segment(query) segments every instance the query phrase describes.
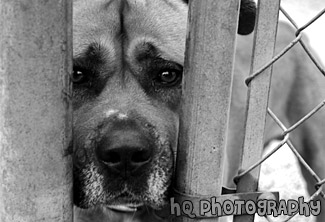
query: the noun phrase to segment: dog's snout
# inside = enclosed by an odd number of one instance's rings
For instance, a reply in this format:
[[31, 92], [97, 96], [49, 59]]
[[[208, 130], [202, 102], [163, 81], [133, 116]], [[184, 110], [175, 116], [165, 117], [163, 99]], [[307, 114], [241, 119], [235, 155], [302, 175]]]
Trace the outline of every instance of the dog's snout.
[[138, 169], [150, 162], [152, 158], [152, 148], [148, 139], [140, 132], [133, 130], [116, 130], [116, 131], [108, 133], [109, 134], [102, 139], [96, 149], [97, 156], [99, 160], [112, 170], [121, 174], [122, 175], [135, 174], [139, 172]]

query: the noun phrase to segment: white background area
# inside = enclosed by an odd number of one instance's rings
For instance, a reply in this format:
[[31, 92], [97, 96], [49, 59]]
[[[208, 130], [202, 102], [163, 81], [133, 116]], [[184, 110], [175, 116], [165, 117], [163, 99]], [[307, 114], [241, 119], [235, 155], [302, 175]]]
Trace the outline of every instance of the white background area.
[[[289, 14], [295, 21], [300, 28], [302, 26], [310, 20], [317, 14], [325, 8], [325, 0], [282, 0], [281, 5]], [[320, 57], [324, 64], [325, 62], [325, 16], [324, 14], [307, 28], [302, 32], [306, 33], [310, 41], [310, 44], [314, 49]], [[284, 17], [280, 13], [280, 19], [285, 21]]]

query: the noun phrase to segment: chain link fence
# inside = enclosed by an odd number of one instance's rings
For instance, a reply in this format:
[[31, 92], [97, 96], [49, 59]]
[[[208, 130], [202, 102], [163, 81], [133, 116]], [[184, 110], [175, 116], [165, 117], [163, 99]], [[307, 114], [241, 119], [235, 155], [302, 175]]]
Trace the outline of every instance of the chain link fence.
[[[285, 144], [288, 146], [299, 162], [300, 166], [310, 174], [314, 181], [315, 191], [306, 202], [312, 201], [318, 198], [325, 198], [324, 190], [325, 178], [323, 178], [314, 171], [307, 163], [292, 143], [289, 135], [302, 126], [301, 125], [307, 121], [324, 107], [325, 103], [325, 99], [307, 113], [295, 123], [290, 126], [286, 126], [276, 114], [272, 111], [272, 107], [268, 107], [267, 112], [268, 114], [282, 130], [282, 140], [277, 142], [274, 148], [258, 161], [239, 174], [235, 179], [238, 180], [249, 173], [282, 148]], [[260, 68], [246, 79], [246, 84], [248, 85], [252, 82], [266, 69], [275, 63], [281, 58], [285, 56], [296, 44], [300, 44], [309, 58], [317, 68], [319, 71], [319, 75], [325, 76], [325, 72], [324, 67], [313, 51], [304, 37], [305, 30], [322, 16], [325, 17], [325, 8], [320, 8], [318, 13], [311, 19], [302, 26], [297, 25], [297, 23], [286, 10], [281, 3], [280, 10], [290, 23], [295, 29], [295, 36], [289, 44], [266, 64]], [[290, 216], [282, 216], [279, 218], [270, 217], [259, 220], [276, 221], [309, 221], [310, 218], [306, 217], [298, 219], [298, 216], [295, 214]], [[281, 191], [280, 193], [280, 200], [281, 198]]]

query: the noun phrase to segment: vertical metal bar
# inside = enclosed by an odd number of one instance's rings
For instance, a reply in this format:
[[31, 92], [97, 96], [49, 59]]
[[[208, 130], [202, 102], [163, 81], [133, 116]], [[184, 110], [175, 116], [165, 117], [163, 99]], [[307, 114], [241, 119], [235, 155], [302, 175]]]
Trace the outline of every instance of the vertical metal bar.
[[0, 0], [0, 155], [0, 222], [9, 222], [15, 221], [24, 222], [46, 221], [65, 222], [72, 221], [72, 164], [71, 151], [67, 148], [71, 138], [71, 107], [69, 99], [70, 85], [68, 74], [72, 68], [71, 57], [71, 38], [72, 1], [66, 0], [18, 0], [12, 1]]
[[[251, 81], [249, 86], [246, 116], [245, 135], [243, 146], [242, 164], [241, 168], [246, 169], [260, 159], [262, 154], [264, 143], [264, 133], [267, 110], [272, 70], [272, 65], [262, 73]], [[253, 58], [251, 68], [251, 73], [253, 73], [269, 61], [271, 60], [274, 54], [275, 41], [277, 28], [280, 0], [273, 1], [261, 0], [258, 3], [258, 10], [255, 35], [254, 39]], [[240, 178], [237, 188], [237, 193], [257, 191], [258, 183], [260, 167], [258, 167], [249, 173]], [[233, 220], [237, 222], [244, 221], [254, 221], [254, 215], [243, 215], [241, 216], [235, 216]]]
[[[184, 94], [180, 127], [179, 144], [177, 156], [176, 177], [175, 189], [186, 194], [197, 195], [216, 195], [221, 194], [223, 165], [226, 142], [226, 135], [231, 93], [232, 75], [236, 34], [237, 30], [237, 20], [239, 4], [239, 0], [206, 0], [204, 1], [190, 1], [189, 9], [189, 27], [187, 35], [187, 47], [185, 63], [185, 81], [183, 90]], [[181, 221], [187, 221], [187, 218], [177, 218]], [[216, 221], [219, 219], [212, 219]]]

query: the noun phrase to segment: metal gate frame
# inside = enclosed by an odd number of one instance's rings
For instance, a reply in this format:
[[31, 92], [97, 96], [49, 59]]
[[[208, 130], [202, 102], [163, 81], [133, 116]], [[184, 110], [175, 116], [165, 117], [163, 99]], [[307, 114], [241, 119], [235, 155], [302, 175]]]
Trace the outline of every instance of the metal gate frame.
[[0, 222], [25, 221], [72, 222], [73, 216], [72, 189], [72, 150], [68, 149], [72, 132], [71, 128], [72, 122], [70, 95], [71, 85], [69, 75], [72, 69], [72, 1], [66, 0], [53, 0], [49, 1], [37, 0], [30, 1], [20, 0], [10, 1], [0, 0], [0, 122]]

